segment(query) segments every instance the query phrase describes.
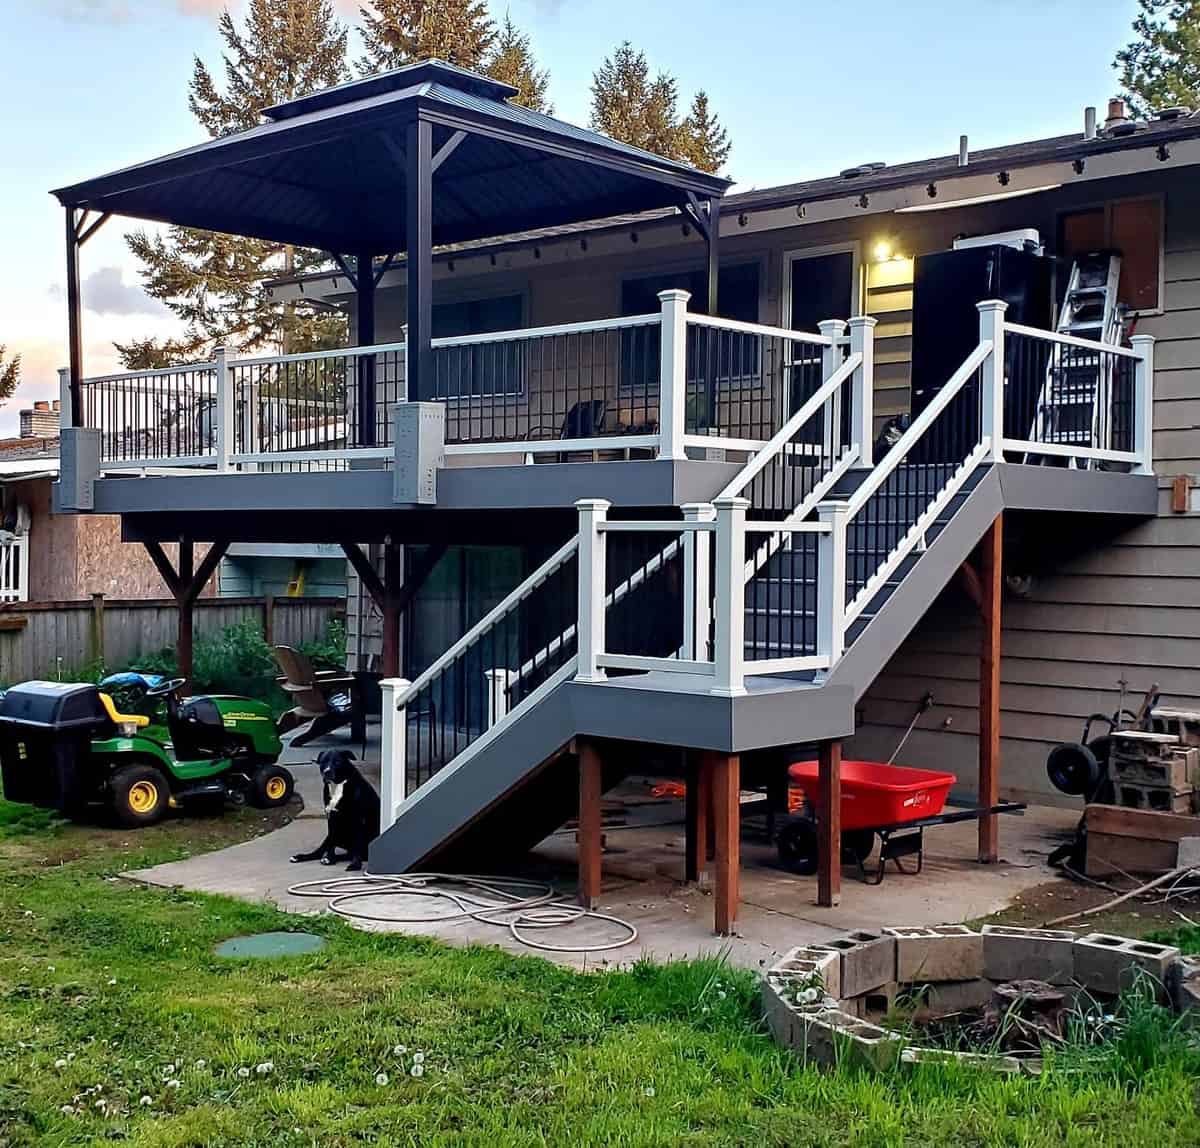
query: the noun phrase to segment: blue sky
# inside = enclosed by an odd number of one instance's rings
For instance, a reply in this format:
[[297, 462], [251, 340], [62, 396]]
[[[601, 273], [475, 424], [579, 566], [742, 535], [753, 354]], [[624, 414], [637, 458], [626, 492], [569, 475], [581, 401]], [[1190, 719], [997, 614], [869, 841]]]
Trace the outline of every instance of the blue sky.
[[[646, 52], [653, 66], [674, 72], [685, 99], [702, 86], [729, 129], [734, 146], [728, 170], [742, 188], [816, 177], [871, 159], [891, 162], [953, 152], [963, 131], [976, 148], [1082, 129], [1083, 105], [1101, 104], [1117, 90], [1112, 56], [1129, 37], [1136, 0], [864, 0], [820, 4], [807, 0], [691, 0], [686, 6], [651, 0], [512, 0], [491, 5], [530, 32], [538, 56], [551, 70], [551, 94], [557, 116], [585, 124], [592, 70], [626, 36]], [[62, 213], [47, 191], [202, 139], [187, 109], [186, 89], [194, 53], [213, 65], [221, 48], [214, 28], [221, 0], [10, 0], [4, 5], [7, 48], [0, 74], [0, 221], [6, 272], [0, 276], [0, 342], [24, 353], [23, 391], [0, 414], [0, 434], [11, 433], [22, 401], [57, 394], [55, 368], [65, 361]], [[173, 319], [140, 291], [136, 265], [123, 248], [124, 221], [114, 219], [83, 251], [85, 367], [89, 374], [116, 366], [111, 340], [174, 331]], [[339, 11], [353, 23], [357, 0], [336, 0]]]

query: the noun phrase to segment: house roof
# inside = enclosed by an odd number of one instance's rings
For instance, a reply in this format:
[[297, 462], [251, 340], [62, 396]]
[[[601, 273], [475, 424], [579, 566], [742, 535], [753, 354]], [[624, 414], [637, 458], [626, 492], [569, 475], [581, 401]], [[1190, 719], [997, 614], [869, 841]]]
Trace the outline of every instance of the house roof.
[[[451, 145], [434, 177], [432, 221], [434, 243], [440, 245], [682, 204], [690, 194], [707, 199], [723, 195], [730, 182], [510, 102], [513, 89], [440, 61], [428, 61], [335, 87], [268, 109], [260, 125], [53, 192], [64, 205], [341, 252], [371, 251], [381, 254], [406, 248], [407, 126], [420, 119], [433, 124], [433, 153]], [[466, 132], [456, 146], [451, 143], [457, 132]]]

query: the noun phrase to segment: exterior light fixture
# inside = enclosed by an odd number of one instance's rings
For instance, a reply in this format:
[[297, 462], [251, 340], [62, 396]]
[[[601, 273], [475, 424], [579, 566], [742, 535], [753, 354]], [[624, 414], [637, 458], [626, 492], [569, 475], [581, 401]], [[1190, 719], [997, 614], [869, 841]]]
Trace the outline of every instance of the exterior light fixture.
[[886, 239], [880, 239], [874, 244], [873, 251], [873, 255], [876, 261], [883, 262], [891, 258], [893, 254], [893, 246], [890, 240]]

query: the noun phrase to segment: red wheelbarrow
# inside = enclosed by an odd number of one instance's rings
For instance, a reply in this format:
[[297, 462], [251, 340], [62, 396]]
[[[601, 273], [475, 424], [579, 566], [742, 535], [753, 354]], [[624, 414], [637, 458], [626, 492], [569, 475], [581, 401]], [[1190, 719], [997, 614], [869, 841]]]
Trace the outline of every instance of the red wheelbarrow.
[[[923, 834], [926, 827], [977, 819], [991, 814], [1023, 812], [1027, 805], [1015, 802], [942, 812], [950, 790], [957, 779], [955, 774], [870, 761], [844, 760], [841, 764], [841, 811], [843, 860], [857, 864], [866, 883], [878, 885], [884, 878], [887, 861], [892, 860], [899, 872], [919, 873], [923, 865]], [[800, 761], [789, 766], [789, 781], [803, 790], [803, 811], [788, 818], [775, 838], [781, 863], [791, 871], [810, 876], [818, 870], [819, 847], [815, 809], [820, 793], [817, 761]], [[869, 872], [865, 863], [874, 850], [876, 836], [880, 842], [879, 867]], [[901, 859], [915, 856], [915, 868], [905, 869]]]

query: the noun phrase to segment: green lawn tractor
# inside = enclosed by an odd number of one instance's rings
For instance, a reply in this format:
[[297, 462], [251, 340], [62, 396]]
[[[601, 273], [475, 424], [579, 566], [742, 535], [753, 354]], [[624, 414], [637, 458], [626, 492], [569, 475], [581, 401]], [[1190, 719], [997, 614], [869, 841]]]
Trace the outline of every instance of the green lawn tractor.
[[293, 790], [292, 774], [276, 762], [283, 749], [268, 705], [239, 696], [180, 697], [186, 679], [160, 680], [144, 689], [142, 713], [121, 712], [110, 693], [96, 685], [34, 681], [11, 688], [0, 700], [0, 767], [6, 799], [57, 809], [71, 819], [84, 819], [97, 804], [107, 808], [121, 825], [133, 827], [153, 824], [171, 809], [191, 803], [251, 803], [262, 808], [286, 804]]

